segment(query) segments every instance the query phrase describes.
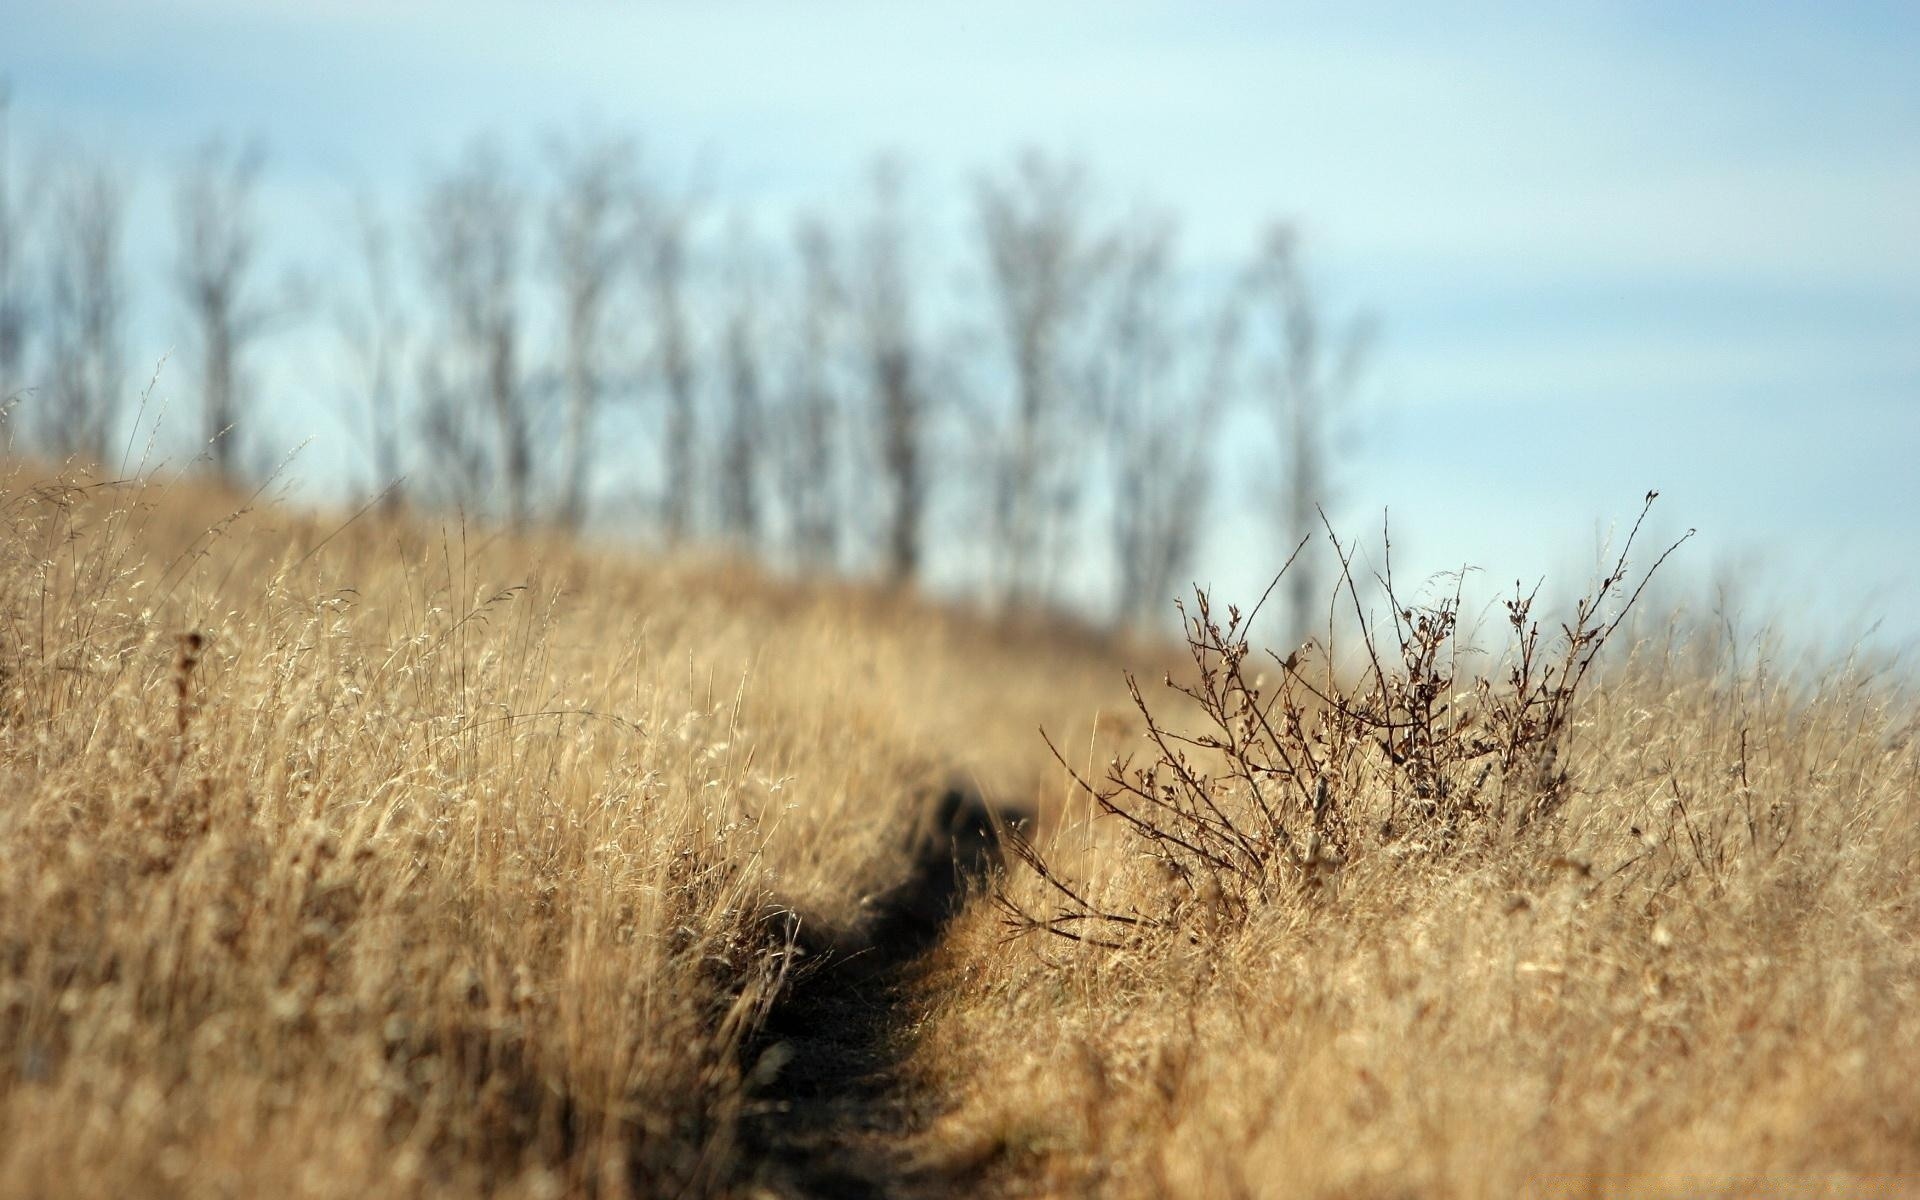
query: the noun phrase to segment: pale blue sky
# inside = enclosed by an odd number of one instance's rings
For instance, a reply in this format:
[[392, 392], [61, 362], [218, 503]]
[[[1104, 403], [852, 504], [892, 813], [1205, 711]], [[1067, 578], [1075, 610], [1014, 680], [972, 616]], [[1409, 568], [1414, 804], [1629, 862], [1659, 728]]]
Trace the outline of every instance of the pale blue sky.
[[[659, 164], [709, 163], [717, 195], [771, 213], [843, 197], [873, 150], [895, 147], [917, 161], [929, 195], [957, 205], [967, 173], [1028, 142], [1084, 155], [1116, 199], [1150, 197], [1183, 211], [1191, 251], [1221, 264], [1246, 252], [1264, 219], [1298, 219], [1322, 290], [1337, 307], [1364, 306], [1382, 321], [1361, 450], [1342, 469], [1341, 517], [1359, 527], [1390, 505], [1410, 572], [1475, 562], [1496, 578], [1585, 571], [1599, 521], [1629, 516], [1647, 487], [1661, 488], [1666, 522], [1701, 529], [1687, 556], [1697, 574], [1743, 563], [1763, 608], [1803, 593], [1845, 631], [1885, 618], [1884, 641], [1920, 637], [1914, 512], [1920, 502], [1920, 5], [1808, 5], [1300, 6], [1261, 4], [266, 4], [224, 0], [166, 5], [0, 0], [0, 68], [14, 77], [19, 126], [127, 158], [147, 180], [141, 288], [163, 287], [164, 170], [210, 130], [261, 135], [271, 145], [274, 230], [287, 260], [324, 267], [351, 188], [406, 194], [431, 162], [483, 129], [521, 138], [588, 117], [638, 131]], [[1242, 595], [1271, 567], [1269, 542], [1250, 513], [1209, 549], [1208, 578]], [[324, 395], [286, 400], [288, 433], [340, 438]]]

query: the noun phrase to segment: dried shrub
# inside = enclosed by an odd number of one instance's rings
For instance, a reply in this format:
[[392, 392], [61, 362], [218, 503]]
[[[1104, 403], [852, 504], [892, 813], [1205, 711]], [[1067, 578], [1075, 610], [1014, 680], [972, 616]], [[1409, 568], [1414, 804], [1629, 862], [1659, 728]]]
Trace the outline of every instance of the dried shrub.
[[1250, 630], [1266, 597], [1248, 613], [1229, 605], [1222, 620], [1207, 592], [1197, 589], [1192, 609], [1180, 605], [1193, 671], [1191, 682], [1164, 679], [1191, 717], [1175, 722], [1147, 701], [1133, 676], [1127, 682], [1150, 752], [1111, 761], [1104, 777], [1090, 780], [1053, 752], [1100, 815], [1113, 819], [1161, 867], [1170, 883], [1162, 909], [1115, 911], [1068, 878], [1029, 840], [1014, 838], [1013, 848], [1063, 902], [1051, 913], [1035, 913], [1004, 888], [996, 898], [1011, 928], [1114, 944], [1088, 930], [1123, 931], [1170, 927], [1197, 910], [1233, 924], [1282, 893], [1318, 892], [1359, 855], [1388, 849], [1412, 861], [1456, 858], [1520, 834], [1557, 812], [1571, 791], [1563, 751], [1583, 683], [1660, 566], [1691, 532], [1666, 548], [1633, 584], [1629, 558], [1657, 493], [1650, 492], [1612, 567], [1556, 626], [1535, 616], [1539, 591], [1516, 591], [1503, 605], [1510, 639], [1498, 673], [1467, 676], [1462, 667], [1459, 587], [1433, 601], [1403, 601], [1392, 578], [1390, 539], [1377, 583], [1389, 609], [1385, 624], [1369, 613], [1353, 574], [1354, 550], [1326, 528], [1341, 567], [1332, 604], [1350, 606], [1361, 649], [1358, 674], [1339, 670], [1331, 632], [1284, 655], [1265, 651], [1276, 675], [1254, 674]]

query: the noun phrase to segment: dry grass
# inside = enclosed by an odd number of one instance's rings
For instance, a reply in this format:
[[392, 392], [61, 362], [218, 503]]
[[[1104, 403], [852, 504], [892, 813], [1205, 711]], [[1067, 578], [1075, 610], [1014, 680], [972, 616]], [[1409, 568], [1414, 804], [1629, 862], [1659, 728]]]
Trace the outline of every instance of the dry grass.
[[1319, 689], [1300, 658], [1270, 662], [1271, 691], [1257, 690], [1245, 645], [1202, 604], [1191, 630], [1198, 678], [1147, 704], [1147, 762], [1079, 773], [1099, 815], [1055, 830], [1005, 886], [1003, 919], [975, 910], [951, 939], [927, 988], [931, 1031], [916, 1061], [930, 1087], [962, 1099], [924, 1150], [952, 1167], [993, 1164], [1015, 1192], [1157, 1196], [1920, 1195], [1920, 749], [1913, 691], [1857, 665], [1805, 679], [1760, 665], [1736, 670], [1732, 646], [1670, 630], [1589, 671], [1634, 587], [1617, 569], [1553, 643], [1516, 603], [1512, 648], [1496, 670], [1455, 677], [1449, 597], [1376, 630], [1351, 672], [1327, 671]]
[[1071, 720], [1095, 674], [1084, 656], [989, 643], [980, 628], [926, 606], [832, 588], [774, 584], [717, 564], [651, 567], [447, 528], [313, 521], [188, 488], [39, 484], [21, 467], [0, 499], [0, 787], [0, 1195], [655, 1194], [725, 1186], [742, 1086], [736, 1051], [781, 978], [780, 908], [838, 922], [906, 865], [899, 852], [919, 794], [960, 770], [991, 787], [1029, 786], [1045, 751], [1027, 733], [1041, 720]]
[[[902, 872], [919, 798], [958, 775], [994, 798], [1055, 808], [1034, 857], [1080, 895], [1098, 939], [1054, 936], [1062, 892], [1024, 869], [1004, 881], [1024, 931], [991, 904], [968, 908], [922, 970], [905, 1037], [909, 1081], [936, 1116], [912, 1141], [929, 1179], [1019, 1194], [1374, 1196], [1920, 1192], [1920, 820], [1916, 706], [1906, 684], [1849, 666], [1812, 678], [1746, 665], [1709, 637], [1656, 636], [1597, 666], [1558, 727], [1523, 754], [1463, 754], [1387, 771], [1356, 721], [1325, 800], [1309, 785], [1261, 824], [1228, 773], [1192, 791], [1271, 840], [1245, 874], [1214, 878], [1073, 792], [1035, 730], [1042, 723], [1075, 764], [1143, 745], [1120, 676], [1131, 655], [1045, 625], [1016, 631], [849, 586], [776, 582], [720, 563], [652, 564], [439, 527], [302, 518], [195, 490], [37, 484], [20, 468], [0, 497], [0, 1196], [518, 1196], [718, 1193], [739, 1187], [736, 1120], [751, 1091], [739, 1050], [790, 970], [783, 913], [843, 925]], [[1392, 664], [1349, 694], [1402, 714], [1421, 695]], [[1146, 722], [1193, 733], [1204, 715], [1146, 689]], [[1340, 709], [1302, 703], [1302, 738]], [[1487, 714], [1513, 698], [1492, 671]]]

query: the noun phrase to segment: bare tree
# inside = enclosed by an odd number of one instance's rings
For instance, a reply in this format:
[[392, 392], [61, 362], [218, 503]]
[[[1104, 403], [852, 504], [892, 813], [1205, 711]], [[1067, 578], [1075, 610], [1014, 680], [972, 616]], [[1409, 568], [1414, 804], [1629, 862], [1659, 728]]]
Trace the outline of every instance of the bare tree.
[[1109, 469], [1112, 552], [1116, 570], [1116, 620], [1144, 627], [1165, 622], [1176, 590], [1192, 567], [1197, 533], [1204, 525], [1212, 477], [1210, 452], [1232, 392], [1240, 325], [1238, 289], [1229, 289], [1199, 328], [1189, 328], [1175, 256], [1176, 229], [1169, 217], [1150, 215], [1133, 220], [1116, 239], [1114, 269], [1106, 288], [1091, 367]]
[[122, 342], [127, 290], [123, 260], [126, 190], [116, 175], [103, 166], [74, 166], [63, 181], [55, 203], [49, 266], [47, 323], [50, 387], [38, 409], [40, 442], [50, 452], [104, 463], [109, 459], [109, 438], [120, 407], [124, 373]]
[[[471, 499], [491, 493], [488, 476], [498, 476], [507, 519], [517, 528], [531, 520], [535, 484], [530, 396], [520, 365], [521, 319], [519, 297], [524, 199], [508, 163], [493, 145], [473, 144], [461, 162], [430, 185], [422, 215], [424, 281], [440, 307], [444, 338], [437, 360], [424, 369], [425, 431], [438, 468], [458, 494]], [[491, 423], [491, 454], [479, 458], [467, 429], [466, 410], [478, 406]]]
[[234, 148], [218, 140], [203, 145], [180, 178], [175, 200], [179, 240], [175, 282], [194, 322], [200, 344], [203, 430], [215, 475], [231, 482], [240, 476], [239, 424], [246, 399], [242, 393], [242, 354], [270, 316], [265, 306], [253, 295], [259, 233], [253, 210], [253, 195], [264, 156], [256, 143]]
[[[1317, 533], [1320, 509], [1328, 502], [1329, 421], [1335, 411], [1350, 401], [1371, 339], [1371, 322], [1359, 317], [1345, 328], [1330, 330], [1301, 270], [1297, 234], [1282, 223], [1271, 228], [1253, 271], [1254, 284], [1273, 325], [1273, 352], [1268, 362], [1266, 385], [1286, 465], [1285, 490], [1277, 511], [1283, 540], [1289, 549]], [[1289, 639], [1297, 641], [1306, 634], [1311, 608], [1324, 594], [1318, 560], [1302, 554], [1288, 575]]]
[[742, 548], [756, 547], [762, 532], [759, 480], [761, 453], [765, 436], [760, 357], [762, 353], [759, 305], [759, 265], [752, 235], [743, 221], [736, 221], [731, 237], [730, 291], [722, 347], [725, 377], [725, 407], [720, 460], [718, 506], [721, 534]]
[[1086, 219], [1086, 182], [1082, 169], [1029, 150], [1005, 173], [982, 177], [976, 189], [976, 207], [993, 303], [1011, 374], [1013, 410], [994, 459], [990, 518], [997, 567], [995, 585], [1003, 603], [1047, 594], [1051, 588], [1050, 567], [1057, 559], [1054, 543], [1063, 535], [1077, 504], [1081, 478], [1066, 442], [1075, 416], [1085, 411], [1072, 384], [1074, 339], [1105, 256]]
[[434, 501], [467, 512], [485, 512], [498, 496], [492, 486], [494, 454], [489, 442], [473, 421], [474, 396], [470, 388], [453, 384], [445, 352], [425, 351], [417, 359], [418, 429], [424, 458], [422, 473], [430, 480]]
[[696, 412], [697, 381], [690, 313], [691, 236], [696, 210], [693, 198], [675, 199], [644, 191], [638, 193], [639, 265], [650, 312], [655, 367], [664, 404], [663, 456], [666, 476], [662, 507], [664, 533], [670, 541], [685, 540], [693, 531], [698, 426]]
[[565, 526], [577, 529], [586, 519], [594, 463], [595, 427], [606, 388], [608, 308], [633, 234], [622, 205], [637, 187], [637, 150], [625, 137], [585, 135], [576, 140], [555, 140], [551, 152], [555, 178], [547, 216], [547, 258], [561, 298], [564, 344], [562, 373], [566, 407], [560, 471], [559, 519]]
[[838, 372], [846, 321], [847, 295], [836, 261], [837, 252], [832, 232], [821, 220], [802, 220], [794, 230], [799, 271], [795, 293], [795, 359], [789, 377], [792, 385], [784, 411], [788, 422], [779, 460], [793, 552], [799, 564], [812, 569], [830, 568], [838, 564], [844, 510], [841, 497], [839, 435], [844, 402]]
[[11, 415], [22, 388], [30, 318], [25, 263], [29, 220], [21, 202], [15, 195], [9, 135], [11, 92], [8, 80], [0, 79], [0, 446], [4, 446], [11, 424]]
[[873, 205], [862, 236], [859, 310], [863, 348], [873, 399], [880, 463], [886, 493], [884, 560], [887, 577], [897, 583], [915, 579], [922, 569], [924, 525], [928, 502], [929, 478], [925, 468], [928, 404], [917, 342], [906, 255], [901, 168], [892, 160], [882, 160], [873, 171]]
[[364, 441], [373, 477], [371, 492], [383, 497], [386, 511], [395, 511], [404, 504], [402, 434], [398, 377], [408, 337], [398, 295], [391, 230], [372, 200], [362, 198], [355, 208], [354, 225], [360, 272], [352, 298], [340, 308], [339, 326], [355, 375], [352, 423]]

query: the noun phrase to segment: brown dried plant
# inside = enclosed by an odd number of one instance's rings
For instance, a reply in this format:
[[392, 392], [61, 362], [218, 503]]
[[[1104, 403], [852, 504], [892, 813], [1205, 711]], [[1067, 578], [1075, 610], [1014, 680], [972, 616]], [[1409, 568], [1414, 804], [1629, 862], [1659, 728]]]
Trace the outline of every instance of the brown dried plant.
[[1554, 629], [1536, 615], [1539, 587], [1503, 602], [1511, 638], [1498, 675], [1463, 676], [1459, 585], [1430, 601], [1403, 600], [1393, 578], [1389, 535], [1376, 582], [1389, 614], [1384, 624], [1369, 611], [1354, 573], [1355, 549], [1325, 527], [1340, 568], [1332, 605], [1349, 605], [1360, 648], [1358, 672], [1343, 679], [1332, 632], [1284, 654], [1264, 650], [1275, 675], [1253, 674], [1251, 631], [1259, 612], [1306, 545], [1303, 541], [1250, 612], [1229, 604], [1222, 619], [1207, 591], [1196, 589], [1192, 607], [1180, 604], [1191, 679], [1163, 679], [1177, 698], [1178, 721], [1148, 702], [1132, 674], [1126, 684], [1145, 731], [1148, 755], [1113, 758], [1102, 778], [1090, 779], [1047, 742], [1078, 790], [1161, 865], [1169, 885], [1163, 908], [1119, 911], [1096, 902], [1028, 840], [1015, 836], [1012, 847], [1063, 902], [1052, 912], [1036, 913], [1003, 888], [995, 897], [1010, 928], [1116, 945], [1114, 938], [1087, 932], [1169, 927], [1196, 910], [1234, 922], [1283, 891], [1318, 891], [1356, 856], [1389, 850], [1412, 858], [1465, 854], [1522, 832], [1557, 811], [1572, 785], [1561, 754], [1583, 683], [1661, 565], [1692, 532], [1665, 548], [1630, 587], [1630, 555], [1657, 494], [1650, 491], [1613, 564]]

